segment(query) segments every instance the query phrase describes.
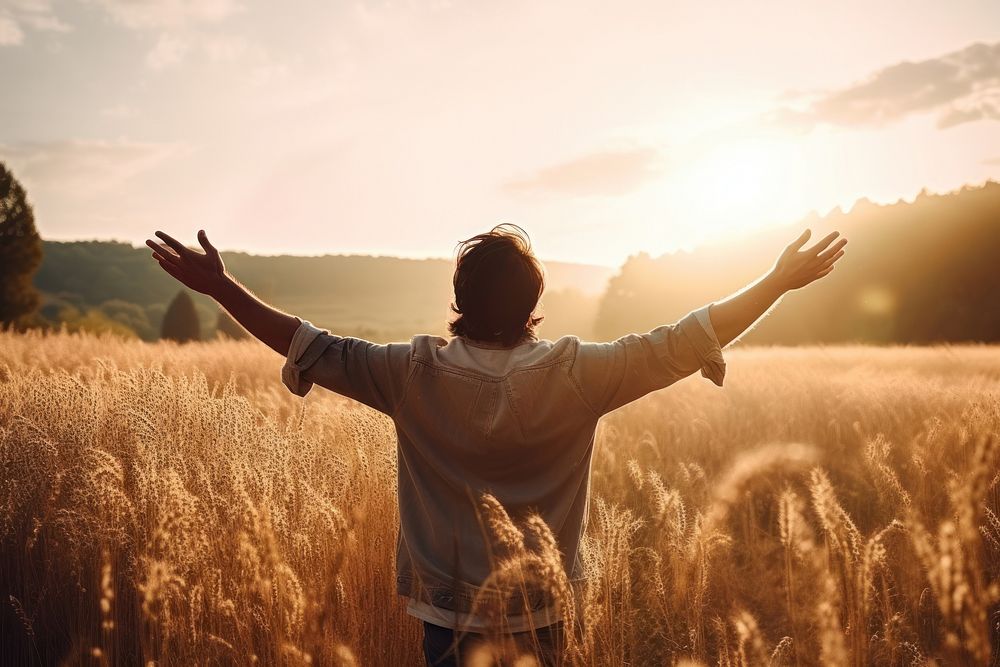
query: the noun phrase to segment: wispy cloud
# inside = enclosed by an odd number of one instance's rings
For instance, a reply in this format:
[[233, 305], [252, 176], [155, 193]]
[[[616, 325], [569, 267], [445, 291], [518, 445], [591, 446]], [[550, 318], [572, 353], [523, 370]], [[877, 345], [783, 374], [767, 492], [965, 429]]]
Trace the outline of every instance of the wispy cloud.
[[49, 0], [5, 0], [0, 8], [0, 46], [14, 46], [22, 44], [25, 38], [25, 28], [37, 31], [50, 32], [68, 32], [73, 28], [56, 16]]
[[19, 18], [24, 24], [37, 31], [69, 32], [73, 29], [55, 14], [50, 0], [8, 0], [9, 7]]
[[990, 165], [1000, 165], [1000, 156], [983, 160], [983, 164]]
[[135, 108], [126, 104], [116, 104], [103, 108], [100, 113], [104, 117], [119, 120], [131, 118], [135, 116], [137, 112]]
[[160, 35], [157, 41], [147, 54], [145, 60], [147, 65], [154, 70], [162, 70], [180, 63], [190, 48], [190, 42], [183, 38], [169, 33], [165, 33]]
[[202, 46], [205, 54], [211, 61], [219, 63], [227, 63], [236, 62], [250, 55], [259, 55], [261, 49], [246, 38], [238, 35], [217, 34], [205, 39]]
[[18, 22], [8, 14], [0, 14], [0, 46], [15, 46], [21, 44], [24, 38], [24, 34]]
[[235, 0], [95, 0], [97, 4], [117, 23], [127, 29], [159, 35], [146, 55], [145, 62], [152, 70], [163, 70], [181, 63], [193, 50], [200, 49], [213, 61], [233, 61], [250, 49], [244, 39], [206, 34], [207, 26], [220, 24], [244, 8]]
[[233, 0], [97, 0], [98, 4], [104, 8], [113, 19], [125, 27], [137, 29], [158, 29], [179, 28], [202, 23], [211, 23], [220, 21], [239, 11], [242, 6]]
[[918, 113], [935, 113], [939, 129], [982, 119], [1000, 119], [1000, 44], [974, 43], [962, 49], [938, 57], [915, 62], [905, 61], [878, 70], [865, 80], [838, 90], [823, 92], [803, 109], [783, 107], [770, 114], [769, 120], [774, 123], [808, 129], [820, 123], [844, 126], [881, 126]]
[[182, 147], [172, 144], [118, 141], [65, 140], [67, 141], [31, 142], [0, 146], [0, 160], [7, 162], [21, 180], [30, 187], [75, 196], [86, 196], [110, 190], [133, 177], [158, 165], [179, 152]]
[[513, 180], [504, 184], [504, 189], [511, 193], [544, 193], [583, 196], [612, 196], [623, 195], [636, 189], [662, 172], [662, 157], [657, 150], [645, 146], [635, 148], [598, 151], [569, 160], [542, 168], [528, 178]]
[[274, 60], [269, 52], [259, 44], [243, 36], [223, 33], [209, 33], [193, 31], [162, 32], [156, 42], [147, 53], [145, 59], [147, 66], [154, 70], [164, 70], [173, 67], [190, 58], [197, 58], [200, 62], [217, 65], [225, 65], [240, 64], [240, 75], [252, 84], [262, 80], [269, 80], [281, 75], [284, 71], [284, 66]]

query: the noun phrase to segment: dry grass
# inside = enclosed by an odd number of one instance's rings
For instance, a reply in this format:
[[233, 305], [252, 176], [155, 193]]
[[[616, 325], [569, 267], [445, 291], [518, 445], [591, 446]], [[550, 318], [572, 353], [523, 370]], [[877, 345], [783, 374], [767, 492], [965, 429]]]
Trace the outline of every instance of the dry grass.
[[[997, 430], [1000, 425], [1000, 351], [990, 348], [879, 349], [859, 348], [732, 351], [726, 390], [692, 379], [626, 407], [602, 421], [594, 464], [594, 500], [584, 549], [590, 584], [576, 589], [564, 579], [545, 524], [505, 525], [503, 509], [483, 500], [493, 530], [509, 548], [495, 575], [495, 582], [546, 584], [580, 628], [568, 656], [578, 664], [989, 664], [997, 661], [1000, 546]], [[393, 558], [396, 528], [394, 447], [391, 423], [369, 410], [317, 390], [303, 402], [286, 392], [278, 380], [279, 358], [254, 343], [221, 342], [183, 347], [63, 335], [49, 338], [0, 334], [0, 616], [0, 663], [225, 664], [420, 665], [420, 629], [394, 594]]]

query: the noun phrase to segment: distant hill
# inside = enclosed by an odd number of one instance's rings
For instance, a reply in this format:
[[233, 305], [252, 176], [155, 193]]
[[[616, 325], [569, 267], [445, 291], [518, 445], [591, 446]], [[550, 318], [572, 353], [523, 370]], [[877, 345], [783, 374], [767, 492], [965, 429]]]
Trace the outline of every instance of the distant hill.
[[[836, 228], [850, 237], [849, 252], [834, 272], [821, 282], [786, 296], [779, 308], [746, 337], [747, 342], [769, 344], [864, 342], [869, 343], [1000, 342], [1000, 183], [990, 182], [944, 195], [921, 194], [911, 203], [876, 205], [862, 198], [846, 213], [838, 209], [823, 217], [813, 215], [796, 225], [655, 258], [643, 253], [629, 258], [619, 271], [582, 264], [547, 262], [548, 288], [542, 302], [546, 320], [539, 333], [551, 339], [567, 333], [603, 340], [669, 323], [696, 307], [725, 296], [765, 272], [782, 247], [806, 225], [813, 229], [815, 239]], [[450, 315], [452, 260], [346, 255], [307, 257], [224, 253], [228, 268], [248, 286], [274, 305], [339, 333], [365, 337], [376, 341], [405, 340], [416, 333], [443, 333]], [[115, 241], [45, 242], [43, 263], [34, 281], [44, 296], [42, 315], [51, 322], [70, 321], [134, 332], [146, 340], [157, 339], [163, 314], [180, 287], [150, 259], [148, 250]], [[218, 309], [205, 297], [194, 295], [205, 338], [214, 335]]]
[[679, 317], [694, 308], [723, 297], [765, 272], [783, 247], [805, 226], [813, 228], [814, 240], [835, 229], [849, 237], [848, 254], [825, 280], [787, 295], [778, 308], [746, 337], [747, 342], [784, 344], [862, 342], [869, 343], [1000, 342], [1000, 183], [988, 182], [980, 187], [966, 187], [950, 194], [934, 195], [923, 192], [913, 201], [880, 206], [862, 198], [846, 213], [838, 209], [823, 217], [815, 215], [794, 226], [697, 249], [690, 253], [674, 253], [655, 258], [642, 254], [630, 258], [610, 281], [594, 325], [597, 338], [607, 340], [632, 331], [645, 331]]
[[[376, 341], [406, 340], [415, 333], [444, 333], [453, 296], [451, 282], [454, 261], [443, 259], [408, 259], [357, 255], [295, 256], [260, 256], [243, 253], [223, 252], [228, 269], [264, 299], [318, 325], [346, 335], [363, 336]], [[180, 287], [151, 260], [148, 250], [117, 241], [45, 242], [43, 262], [34, 282], [44, 295], [42, 314], [52, 322], [95, 312], [134, 331], [146, 340], [157, 339], [163, 312]], [[546, 319], [540, 334], [553, 338], [568, 332], [590, 338], [598, 300], [613, 269], [583, 264], [546, 262], [548, 287], [543, 302]], [[214, 335], [217, 309], [209, 299], [194, 294], [205, 337]]]

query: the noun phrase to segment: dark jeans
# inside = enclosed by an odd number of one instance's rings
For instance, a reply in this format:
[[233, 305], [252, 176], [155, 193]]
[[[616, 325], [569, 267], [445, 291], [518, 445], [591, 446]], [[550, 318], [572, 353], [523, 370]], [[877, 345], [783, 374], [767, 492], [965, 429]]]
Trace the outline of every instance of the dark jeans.
[[[461, 667], [474, 651], [477, 645], [488, 643], [489, 637], [478, 633], [456, 631], [424, 622], [424, 638], [423, 645], [425, 657], [428, 667]], [[563, 649], [562, 622], [533, 631], [514, 633], [501, 636], [503, 643], [514, 646], [514, 651], [505, 655], [510, 659], [519, 655], [527, 654], [535, 656], [542, 667], [554, 667], [561, 664], [561, 656]]]

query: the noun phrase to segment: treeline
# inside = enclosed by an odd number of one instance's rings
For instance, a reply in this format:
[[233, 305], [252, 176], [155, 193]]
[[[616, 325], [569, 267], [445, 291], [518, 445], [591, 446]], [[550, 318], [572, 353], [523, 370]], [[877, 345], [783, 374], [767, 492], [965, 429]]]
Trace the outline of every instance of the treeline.
[[849, 237], [848, 252], [832, 274], [820, 282], [786, 296], [778, 308], [746, 337], [747, 342], [764, 344], [841, 343], [875, 343], [1000, 342], [1000, 183], [990, 182], [941, 196], [923, 192], [912, 201], [880, 206], [862, 198], [846, 213], [838, 209], [823, 217], [812, 215], [793, 229], [785, 228], [705, 247], [690, 253], [674, 253], [655, 258], [642, 254], [630, 258], [610, 281], [601, 302], [594, 330], [599, 339], [611, 339], [629, 332], [644, 331], [677, 318], [697, 307], [730, 293], [768, 270], [767, 258], [773, 258], [805, 225], [813, 229], [815, 239], [835, 229]]
[[[265, 256], [223, 252], [228, 269], [264, 299], [285, 310], [342, 334], [360, 336], [377, 341], [406, 340], [415, 333], [444, 333], [452, 297], [452, 261], [444, 259], [415, 260], [391, 257], [330, 255], [317, 257]], [[44, 259], [34, 281], [44, 298], [39, 314], [45, 321], [73, 329], [108, 330], [153, 341], [160, 336], [165, 313], [178, 292], [178, 284], [150, 259], [148, 250], [118, 241], [44, 242]], [[547, 317], [542, 334], [553, 338], [570, 332], [590, 337], [600, 294], [612, 270], [603, 267], [555, 262], [547, 264], [549, 286], [543, 305]], [[229, 324], [209, 298], [191, 293], [202, 339], [210, 338]]]
[[[913, 202], [879, 206], [861, 199], [846, 214], [838, 209], [823, 217], [813, 215], [797, 225], [655, 258], [643, 253], [629, 258], [616, 275], [602, 267], [547, 262], [548, 286], [542, 305], [546, 320], [539, 333], [550, 339], [567, 333], [603, 341], [675, 320], [692, 309], [723, 296], [762, 274], [783, 246], [805, 226], [812, 227], [816, 238], [835, 228], [850, 238], [849, 252], [830, 276], [807, 289], [787, 295], [780, 306], [745, 338], [748, 342], [767, 344], [839, 343], [1000, 342], [1000, 183], [992, 182], [943, 195], [920, 194]], [[223, 253], [230, 270], [268, 302], [331, 330], [377, 341], [405, 340], [415, 333], [445, 333], [452, 293], [450, 260], [360, 256], [293, 257]], [[112, 332], [156, 341], [164, 330], [164, 317], [179, 288], [149, 257], [147, 249], [116, 242], [45, 242], [42, 265], [33, 279], [43, 298], [33, 324]], [[220, 332], [239, 335], [240, 331], [207, 297], [191, 293], [197, 338], [208, 339]]]

